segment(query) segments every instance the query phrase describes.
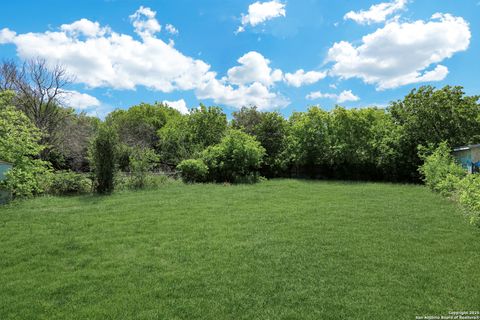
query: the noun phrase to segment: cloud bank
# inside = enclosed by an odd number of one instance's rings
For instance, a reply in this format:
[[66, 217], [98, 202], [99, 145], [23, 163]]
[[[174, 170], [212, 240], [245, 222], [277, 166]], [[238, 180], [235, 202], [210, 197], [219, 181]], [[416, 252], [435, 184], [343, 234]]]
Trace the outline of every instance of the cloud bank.
[[327, 62], [333, 62], [329, 74], [343, 79], [360, 78], [366, 83], [375, 85], [378, 90], [392, 89], [400, 86], [422, 82], [443, 80], [448, 75], [448, 68], [439, 63], [459, 52], [464, 51], [469, 47], [471, 35], [468, 23], [462, 18], [447, 14], [436, 13], [427, 21], [420, 20], [412, 22], [391, 21], [386, 23], [384, 27], [378, 29], [374, 32], [363, 37], [361, 42], [358, 46], [346, 41], [337, 42], [328, 50]]
[[248, 6], [248, 14], [242, 14], [241, 23], [236, 32], [239, 33], [245, 31], [246, 26], [251, 26], [253, 27], [257, 25], [265, 22], [272, 19], [280, 17], [285, 17], [286, 13], [285, 4], [276, 0], [265, 2], [256, 2]]

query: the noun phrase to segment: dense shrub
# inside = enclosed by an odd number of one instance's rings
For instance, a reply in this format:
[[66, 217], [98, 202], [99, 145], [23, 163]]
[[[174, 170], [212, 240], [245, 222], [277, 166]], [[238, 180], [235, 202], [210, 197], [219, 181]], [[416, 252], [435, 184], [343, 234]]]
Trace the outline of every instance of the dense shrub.
[[457, 183], [457, 197], [459, 202], [464, 208], [470, 223], [475, 225], [480, 226], [480, 175], [475, 174], [468, 175]]
[[418, 169], [424, 178], [426, 186], [435, 191], [440, 193], [445, 196], [452, 196], [458, 186], [459, 181], [467, 174], [461, 166], [456, 163], [446, 142], [442, 142], [434, 151], [429, 154], [428, 149], [425, 148], [421, 148], [420, 153], [425, 163]]
[[400, 129], [398, 137], [400, 157], [398, 159], [397, 171], [406, 179], [413, 181], [418, 181], [418, 175], [417, 168], [422, 164], [422, 160], [418, 155], [417, 146], [437, 145], [445, 140], [451, 148], [457, 146], [480, 142], [480, 105], [478, 101], [480, 96], [466, 96], [462, 87], [446, 86], [440, 89], [429, 86], [424, 86], [413, 90], [401, 100], [391, 103], [388, 109], [396, 125]]
[[287, 144], [288, 122], [279, 112], [264, 112], [258, 111], [256, 107], [243, 107], [239, 111], [233, 112], [232, 127], [238, 129], [255, 137], [265, 149], [265, 154], [260, 171], [264, 176], [273, 177], [284, 175], [288, 165], [288, 159], [286, 151]]
[[97, 135], [93, 141], [90, 150], [91, 166], [93, 170], [95, 181], [95, 188], [98, 194], [102, 194], [111, 193], [114, 189], [114, 176], [116, 168], [117, 147], [118, 143], [116, 131], [111, 127], [103, 124], [99, 129]]
[[190, 183], [201, 182], [205, 182], [207, 178], [209, 169], [205, 163], [200, 159], [189, 159], [181, 161], [177, 168], [180, 172], [181, 177], [184, 182]]
[[455, 200], [462, 206], [466, 213], [470, 223], [476, 225], [480, 225], [480, 175], [476, 174], [471, 174], [467, 175], [464, 169], [455, 162], [446, 143], [441, 143], [439, 147], [426, 156], [424, 154], [426, 150], [421, 150], [423, 154], [424, 164], [418, 169], [424, 177], [425, 184], [431, 189]]
[[13, 168], [7, 172], [6, 179], [0, 183], [0, 188], [10, 191], [14, 197], [23, 197], [30, 196], [44, 192], [41, 180], [42, 177], [49, 172], [49, 163], [39, 159], [40, 152], [45, 149], [39, 142], [41, 138], [41, 133], [26, 116], [25, 114], [17, 110], [13, 107], [1, 105], [7, 101], [5, 92], [0, 92], [0, 156], [1, 160], [13, 163]]
[[170, 117], [179, 115], [179, 112], [162, 103], [149, 104], [145, 103], [133, 106], [126, 110], [118, 109], [111, 112], [106, 118], [105, 122], [115, 128], [121, 143], [132, 147], [153, 148], [156, 146], [158, 139], [156, 132], [165, 125]]
[[202, 159], [209, 169], [209, 180], [219, 182], [237, 182], [241, 179], [257, 172], [260, 167], [265, 154], [265, 150], [255, 138], [239, 130], [232, 129], [226, 135], [218, 144], [207, 148], [202, 154]]
[[136, 189], [141, 189], [147, 187], [147, 181], [149, 173], [152, 171], [159, 159], [158, 157], [152, 149], [144, 148], [134, 148], [130, 157], [129, 162], [130, 172], [131, 186]]
[[76, 173], [71, 171], [58, 171], [50, 176], [47, 183], [47, 187], [46, 192], [50, 194], [59, 195], [69, 195], [86, 193], [91, 191], [92, 187], [92, 181], [83, 174]]
[[202, 105], [196, 109], [192, 109], [188, 115], [184, 115], [170, 119], [165, 126], [158, 131], [158, 148], [161, 161], [169, 166], [174, 167], [183, 160], [191, 158], [196, 158], [199, 153], [209, 146], [219, 143], [227, 128], [227, 119], [221, 108], [217, 107], [206, 107]]

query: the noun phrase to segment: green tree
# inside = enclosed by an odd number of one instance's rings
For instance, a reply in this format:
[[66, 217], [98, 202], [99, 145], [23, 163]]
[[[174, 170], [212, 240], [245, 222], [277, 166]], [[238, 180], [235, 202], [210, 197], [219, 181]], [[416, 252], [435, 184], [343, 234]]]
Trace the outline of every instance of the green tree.
[[203, 150], [209, 146], [219, 143], [224, 135], [227, 128], [227, 121], [226, 116], [219, 107], [207, 107], [200, 105], [199, 109], [192, 109], [191, 113], [171, 120], [163, 127], [158, 132], [159, 140], [158, 147], [162, 162], [174, 167], [183, 160], [195, 157]]
[[56, 134], [57, 138], [51, 147], [49, 154], [49, 158], [55, 169], [79, 171], [86, 172], [90, 171], [88, 157], [88, 149], [89, 143], [95, 135], [101, 121], [95, 117], [89, 116], [84, 113], [77, 113], [72, 109], [65, 108], [64, 112], [69, 113], [64, 117], [64, 121], [60, 125]]
[[112, 127], [105, 124], [102, 124], [99, 128], [98, 132], [90, 147], [90, 151], [91, 167], [93, 170], [95, 181], [95, 187], [98, 194], [105, 194], [113, 192], [114, 188], [114, 176], [116, 169], [116, 159], [117, 155], [118, 139], [116, 131]]
[[41, 139], [41, 132], [28, 118], [25, 114], [13, 107], [5, 104], [10, 101], [11, 93], [5, 92], [0, 92], [0, 159], [12, 163], [14, 167], [7, 174], [6, 180], [1, 183], [1, 186], [11, 191], [15, 197], [29, 196], [43, 192], [43, 187], [42, 180], [49, 171], [49, 163], [39, 159], [40, 152], [45, 148], [39, 142]]
[[225, 114], [220, 107], [207, 107], [202, 104], [196, 109], [192, 109], [191, 113], [187, 117], [188, 121], [187, 122], [194, 139], [194, 143], [200, 145], [200, 148], [203, 149], [209, 146], [219, 143], [225, 134], [227, 127], [227, 119]]
[[294, 165], [296, 166], [298, 173], [304, 172], [311, 177], [313, 177], [319, 174], [324, 174], [324, 168], [328, 158], [328, 113], [316, 106], [309, 108], [307, 112], [297, 112], [293, 113], [289, 120], [291, 129], [288, 139], [288, 152]]
[[20, 66], [12, 61], [4, 61], [0, 66], [0, 89], [9, 89], [15, 92], [15, 96], [13, 105], [25, 113], [35, 126], [41, 130], [42, 134], [40, 144], [47, 146], [42, 151], [42, 159], [48, 159], [50, 148], [57, 138], [56, 134], [60, 125], [64, 120], [65, 113], [62, 107], [69, 94], [65, 87], [69, 84], [71, 80], [64, 67], [60, 65], [50, 66], [45, 59], [36, 58], [23, 62]]
[[231, 129], [221, 141], [219, 144], [211, 146], [203, 151], [201, 158], [208, 168], [209, 172], [210, 180], [218, 182], [237, 182], [255, 175], [260, 168], [265, 150], [255, 138], [239, 130]]
[[238, 111], [232, 113], [233, 118], [232, 121], [232, 127], [236, 129], [240, 129], [247, 133], [251, 135], [257, 135], [257, 127], [262, 121], [264, 116], [263, 112], [258, 111], [257, 107], [253, 106], [254, 107], [243, 107]]
[[116, 110], [110, 113], [106, 118], [106, 122], [117, 130], [120, 142], [132, 147], [154, 148], [157, 147], [158, 140], [157, 131], [165, 125], [170, 118], [180, 117], [180, 112], [161, 103], [150, 104], [142, 103], [131, 107], [127, 110]]
[[171, 120], [157, 132], [159, 138], [158, 147], [157, 147], [160, 157], [162, 163], [171, 167], [174, 167], [184, 159], [188, 159], [200, 151], [202, 147], [196, 143], [196, 138], [190, 126], [189, 127], [188, 115], [184, 115]]
[[286, 153], [287, 143], [287, 138], [289, 127], [288, 121], [281, 115], [277, 112], [267, 112], [263, 114], [260, 122], [255, 126], [254, 135], [266, 151], [261, 170], [261, 173], [269, 177], [273, 177], [278, 176], [284, 172], [288, 164], [288, 158]]
[[130, 172], [131, 186], [137, 189], [141, 189], [145, 187], [147, 183], [148, 174], [153, 170], [157, 163], [159, 159], [157, 154], [152, 149], [144, 148], [134, 148], [134, 149], [130, 157]]
[[466, 96], [462, 87], [455, 87], [447, 86], [438, 90], [430, 86], [423, 86], [418, 89], [413, 89], [404, 99], [392, 103], [389, 109], [394, 121], [401, 129], [400, 152], [403, 156], [398, 165], [404, 178], [416, 181], [420, 178], [417, 169], [423, 163], [418, 155], [418, 146], [436, 145], [445, 140], [449, 147], [459, 146], [471, 143], [477, 143], [480, 139], [480, 105], [478, 104], [479, 96]]
[[392, 116], [384, 109], [376, 109], [374, 113], [375, 118], [372, 122], [371, 131], [371, 137], [369, 141], [371, 156], [375, 164], [376, 169], [382, 179], [389, 181], [398, 181], [403, 179], [398, 165], [402, 160], [403, 157], [400, 151], [401, 150], [400, 146], [401, 138], [400, 127], [394, 123]]
[[383, 139], [385, 134], [389, 134], [387, 131], [383, 130], [383, 126], [387, 126], [390, 116], [382, 109], [373, 108], [347, 109], [337, 106], [333, 110], [329, 112], [328, 127], [328, 145], [327, 160], [332, 172], [332, 177], [339, 178], [377, 180], [382, 178], [385, 171], [380, 166], [381, 162], [379, 160], [382, 156], [380, 147], [386, 149], [382, 144]]

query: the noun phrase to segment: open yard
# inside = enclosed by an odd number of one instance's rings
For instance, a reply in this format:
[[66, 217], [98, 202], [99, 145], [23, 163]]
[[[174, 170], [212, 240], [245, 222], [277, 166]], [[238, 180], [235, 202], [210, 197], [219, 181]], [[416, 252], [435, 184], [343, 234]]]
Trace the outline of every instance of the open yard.
[[407, 319], [414, 319], [418, 315], [437, 315], [455, 311], [478, 310], [480, 306], [480, 231], [466, 223], [456, 206], [422, 186], [366, 183], [318, 182], [291, 180], [274, 180], [254, 185], [188, 185], [173, 183], [156, 190], [118, 193], [111, 196], [41, 197], [0, 207], [0, 319]]

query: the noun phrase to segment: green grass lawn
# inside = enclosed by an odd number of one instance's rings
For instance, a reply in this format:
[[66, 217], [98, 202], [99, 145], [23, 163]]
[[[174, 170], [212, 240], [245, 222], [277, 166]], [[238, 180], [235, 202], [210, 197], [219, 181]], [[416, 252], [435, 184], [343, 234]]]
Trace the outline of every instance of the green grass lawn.
[[117, 193], [111, 196], [47, 197], [14, 203], [0, 208], [0, 319], [414, 319], [418, 315], [437, 315], [455, 311], [480, 310], [480, 230], [468, 224], [454, 204], [420, 186], [366, 183], [316, 182], [289, 180], [274, 180], [254, 185], [225, 186], [169, 184], [157, 190]]

